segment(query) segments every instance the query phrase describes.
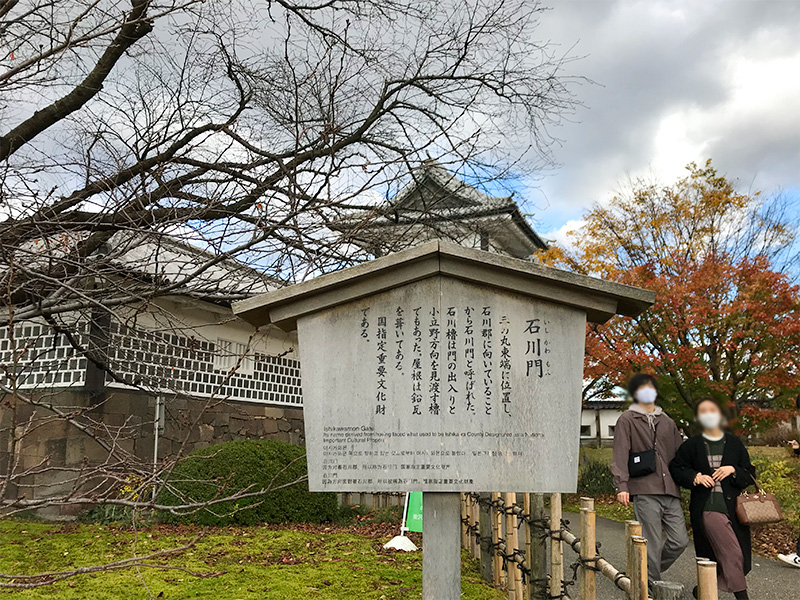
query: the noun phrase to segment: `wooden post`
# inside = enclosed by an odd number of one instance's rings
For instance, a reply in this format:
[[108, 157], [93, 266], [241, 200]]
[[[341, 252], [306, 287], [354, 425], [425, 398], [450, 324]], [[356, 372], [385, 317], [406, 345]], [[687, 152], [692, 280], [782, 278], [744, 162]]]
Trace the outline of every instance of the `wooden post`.
[[[502, 513], [492, 508], [492, 539], [495, 546], [495, 550], [493, 550], [493, 583], [497, 586], [503, 585], [504, 580], [503, 565], [503, 561], [496, 551], [496, 546], [499, 542], [502, 536], [503, 524], [503, 517]], [[501, 497], [501, 493], [492, 493], [492, 501], [498, 501]]]
[[[581, 558], [585, 561], [596, 558], [596, 513], [591, 509], [582, 507], [580, 510], [580, 533], [581, 539], [580, 554]], [[596, 566], [592, 561], [584, 565], [580, 571], [580, 591], [582, 600], [595, 600], [596, 596], [596, 572], [590, 568]], [[583, 502], [588, 499], [582, 498], [580, 504], [589, 506], [590, 502]]]
[[580, 497], [580, 509], [594, 510], [594, 499], [590, 497]]
[[653, 600], [686, 600], [686, 591], [683, 585], [676, 582], [657, 581], [653, 583]]
[[467, 507], [467, 501], [466, 494], [460, 494], [461, 518], [461, 544], [462, 548], [468, 548], [468, 533], [467, 518], [468, 514]]
[[639, 535], [632, 538], [633, 546], [633, 570], [631, 573], [631, 587], [633, 600], [648, 600], [649, 596], [647, 574], [647, 540]]
[[636, 521], [625, 521], [625, 528], [626, 556], [626, 574], [631, 578], [631, 584], [628, 597], [631, 600], [635, 598], [634, 594], [635, 592], [633, 583], [634, 579], [635, 561], [633, 542], [633, 537], [638, 537], [642, 535], [642, 524]]
[[[517, 524], [518, 520], [517, 516], [511, 510], [516, 504], [516, 492], [506, 492], [505, 504], [508, 510], [506, 517], [506, 530], [507, 554], [513, 554], [515, 550], [519, 548], [519, 540]], [[515, 562], [507, 561], [508, 568], [507, 587], [509, 600], [523, 600], [522, 595], [522, 573]]]
[[484, 580], [489, 583], [494, 582], [493, 571], [492, 543], [493, 539], [492, 514], [489, 502], [491, 499], [491, 495], [487, 493], [481, 493], [480, 498], [482, 502], [479, 506], [479, 524], [481, 536], [480, 541], [480, 555], [481, 573]]
[[563, 581], [563, 547], [560, 536], [562, 514], [561, 493], [553, 493], [550, 497], [551, 504], [550, 511], [551, 547], [551, 561], [550, 594], [553, 597], [560, 597], [562, 593]]
[[[527, 580], [523, 596], [524, 600], [530, 600], [532, 593], [532, 583], [531, 556], [532, 550], [531, 529], [530, 522], [524, 523], [525, 556], [524, 566], [526, 567], [531, 575]], [[531, 518], [532, 513], [531, 502], [531, 494], [526, 492], [523, 496], [523, 508], [524, 514]]]
[[[528, 587], [528, 598], [532, 600], [543, 595], [546, 589], [543, 583], [547, 576], [547, 542], [542, 536], [541, 525], [537, 526], [528, 525], [527, 534], [526, 559], [530, 574], [530, 579]], [[528, 503], [525, 512], [534, 520], [542, 523], [544, 519], [544, 494], [527, 494], [526, 499]]]
[[481, 554], [480, 541], [480, 536], [481, 532], [480, 525], [480, 508], [477, 497], [473, 497], [473, 523], [475, 527], [475, 531], [472, 537], [472, 554], [475, 559], [480, 559]]
[[709, 560], [697, 560], [698, 595], [699, 600], [718, 600], [717, 567], [717, 563]]
[[461, 596], [461, 562], [459, 526], [459, 517], [460, 495], [455, 492], [445, 492], [429, 493], [425, 492], [423, 498], [423, 519], [427, 540], [423, 549], [422, 600], [459, 600]]
[[595, 415], [596, 439], [596, 444], [598, 449], [602, 448], [602, 440], [601, 419], [600, 410], [596, 408]]

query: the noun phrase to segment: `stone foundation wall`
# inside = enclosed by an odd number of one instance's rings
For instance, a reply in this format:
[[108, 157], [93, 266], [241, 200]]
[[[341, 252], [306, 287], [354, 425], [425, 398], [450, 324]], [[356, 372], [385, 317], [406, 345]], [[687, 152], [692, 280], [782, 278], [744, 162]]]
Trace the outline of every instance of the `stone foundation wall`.
[[[304, 446], [303, 410], [299, 408], [169, 397], [164, 400], [163, 428], [159, 434], [158, 458], [162, 460], [176, 456], [183, 449], [184, 453], [224, 441], [247, 439], [272, 439]], [[120, 432], [120, 446], [148, 464], [153, 462], [156, 398], [141, 392], [113, 390], [108, 392], [101, 404], [87, 413], [93, 420], [100, 422], [112, 432]], [[80, 467], [86, 460], [89, 464], [105, 460], [108, 453], [99, 444], [67, 422], [55, 421], [39, 427], [19, 445], [17, 472], [46, 464], [58, 467]], [[8, 490], [9, 498], [24, 494], [27, 498], [39, 498], [65, 491], [68, 474], [50, 471], [27, 477], [20, 482], [23, 487]], [[0, 474], [6, 475], [11, 455], [12, 405], [7, 396], [0, 406]], [[89, 393], [82, 390], [52, 392], [46, 396], [47, 402], [64, 410], [72, 410], [91, 405]], [[74, 518], [87, 507], [80, 506], [48, 507], [40, 516], [56, 519]], [[29, 404], [17, 403], [17, 432], [33, 416], [34, 410]], [[39, 407], [34, 418], [38, 420], [53, 413]]]

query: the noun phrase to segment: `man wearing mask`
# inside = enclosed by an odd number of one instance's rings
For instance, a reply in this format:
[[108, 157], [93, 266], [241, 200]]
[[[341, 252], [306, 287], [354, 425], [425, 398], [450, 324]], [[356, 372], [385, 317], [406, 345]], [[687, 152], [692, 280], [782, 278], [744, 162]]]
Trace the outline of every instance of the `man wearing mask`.
[[648, 582], [662, 580], [662, 574], [678, 559], [689, 543], [684, 516], [680, 502], [681, 494], [679, 488], [670, 475], [669, 466], [683, 440], [674, 421], [655, 403], [658, 395], [657, 380], [652, 375], [641, 373], [631, 379], [628, 387], [633, 403], [617, 422], [614, 434], [613, 455], [611, 468], [619, 502], [626, 506], [633, 501], [634, 517], [642, 524], [643, 536], [647, 539], [648, 569]]

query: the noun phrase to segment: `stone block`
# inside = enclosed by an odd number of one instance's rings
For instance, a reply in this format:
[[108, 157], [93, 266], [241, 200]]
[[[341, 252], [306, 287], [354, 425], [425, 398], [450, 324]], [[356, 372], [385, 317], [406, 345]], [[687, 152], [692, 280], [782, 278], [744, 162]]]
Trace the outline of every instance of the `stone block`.
[[284, 414], [285, 418], [292, 420], [303, 420], [304, 416], [304, 412], [302, 409], [288, 408], [284, 410]]
[[199, 428], [199, 437], [201, 441], [206, 442], [210, 442], [214, 440], [214, 435], [215, 431], [213, 426], [208, 424], [200, 424], [198, 430]]
[[285, 413], [284, 409], [280, 408], [272, 407], [264, 407], [263, 412], [264, 416], [269, 418], [276, 419], [280, 419], [284, 418]]
[[278, 422], [278, 427], [279, 431], [284, 432], [288, 432], [292, 430], [293, 429], [291, 425], [288, 421], [282, 420]]

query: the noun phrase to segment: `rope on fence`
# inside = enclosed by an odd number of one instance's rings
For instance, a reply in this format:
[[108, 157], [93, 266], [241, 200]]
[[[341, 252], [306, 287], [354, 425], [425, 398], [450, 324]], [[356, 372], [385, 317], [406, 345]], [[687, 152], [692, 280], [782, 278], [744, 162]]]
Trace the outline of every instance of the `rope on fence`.
[[[479, 544], [486, 544], [491, 550], [492, 554], [502, 559], [503, 570], [508, 573], [511, 564], [521, 572], [523, 583], [534, 586], [538, 589], [544, 590], [548, 580], [544, 578], [533, 578], [531, 570], [525, 563], [526, 559], [526, 551], [520, 548], [508, 549], [506, 539], [501, 537], [495, 542], [491, 535], [481, 535], [479, 523], [470, 522], [467, 516], [462, 521], [470, 537], [474, 536]], [[480, 506], [487, 507], [495, 514], [505, 516], [512, 515], [518, 518], [517, 528], [524, 522], [530, 528], [539, 532], [538, 537], [543, 541], [555, 534], [558, 538], [563, 531], [567, 531], [567, 523], [562, 521], [560, 529], [553, 530], [549, 526], [549, 519], [543, 518], [535, 518], [525, 512], [524, 508], [519, 504], [507, 505], [502, 496], [494, 499], [485, 499], [474, 493], [467, 496]], [[572, 580], [563, 582], [561, 594], [555, 596], [546, 591], [540, 591], [532, 596], [538, 600], [569, 600], [567, 588], [575, 584], [578, 575], [574, 575]]]
[[517, 528], [523, 523], [534, 532], [541, 541], [548, 539], [565, 542], [577, 555], [576, 560], [568, 568], [571, 572], [571, 579], [562, 579], [560, 593], [554, 595], [546, 586], [548, 582], [547, 578], [532, 579], [531, 569], [526, 565], [526, 551], [521, 548], [508, 548], [506, 539], [499, 536], [495, 542], [491, 535], [481, 535], [479, 522], [471, 522], [467, 516], [462, 519], [469, 538], [474, 538], [479, 546], [484, 545], [490, 549], [492, 555], [499, 557], [502, 561], [502, 568], [508, 575], [512, 565], [521, 572], [523, 583], [535, 586], [535, 591], [530, 597], [540, 600], [569, 600], [569, 588], [576, 585], [581, 569], [601, 574], [608, 579], [619, 589], [629, 595], [631, 588], [631, 579], [625, 572], [616, 568], [600, 554], [601, 543], [595, 543], [595, 557], [581, 557], [581, 540], [569, 529], [569, 521], [561, 519], [558, 528], [552, 528], [550, 518], [536, 518], [526, 512], [518, 502], [508, 506], [502, 496], [488, 499], [472, 492], [466, 496], [481, 507], [489, 508], [494, 515], [513, 516], [517, 518]]

